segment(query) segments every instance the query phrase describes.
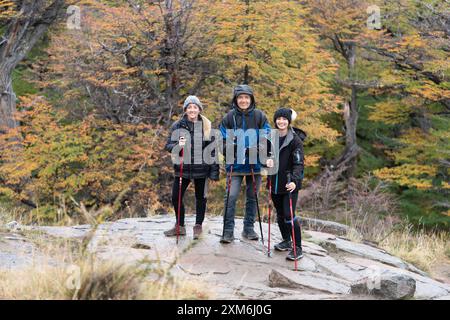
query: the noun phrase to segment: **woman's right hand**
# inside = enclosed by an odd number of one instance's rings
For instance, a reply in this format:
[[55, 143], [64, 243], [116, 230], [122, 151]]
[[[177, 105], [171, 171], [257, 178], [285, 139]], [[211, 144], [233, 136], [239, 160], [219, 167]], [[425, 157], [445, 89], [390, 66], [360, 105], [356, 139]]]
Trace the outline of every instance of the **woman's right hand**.
[[293, 182], [289, 182], [291, 183], [286, 184], [286, 187], [287, 191], [292, 192], [296, 189], [296, 184]]
[[186, 142], [186, 138], [183, 136], [181, 136], [179, 140], [179, 146], [183, 147], [184, 145], [185, 147]]
[[266, 161], [266, 165], [268, 168], [272, 168], [274, 166], [274, 162], [273, 159], [269, 159]]

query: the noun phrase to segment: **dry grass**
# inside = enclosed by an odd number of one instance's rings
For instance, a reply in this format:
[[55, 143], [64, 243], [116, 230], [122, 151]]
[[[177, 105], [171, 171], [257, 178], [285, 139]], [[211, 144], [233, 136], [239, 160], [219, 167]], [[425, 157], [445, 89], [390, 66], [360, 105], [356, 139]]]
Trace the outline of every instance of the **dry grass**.
[[[68, 299], [83, 300], [90, 300], [181, 299], [211, 299], [211, 294], [205, 285], [198, 281], [195, 282], [173, 276], [169, 267], [163, 267], [159, 261], [140, 261], [134, 264], [125, 264], [115, 261], [103, 260], [98, 258], [87, 250], [88, 244], [92, 238], [93, 232], [83, 239], [70, 239], [56, 238], [41, 232], [23, 230], [17, 232], [28, 239], [36, 249], [36, 255], [35, 264], [24, 268], [18, 268], [0, 271], [0, 299], [29, 299], [64, 300]], [[85, 210], [86, 219], [92, 222], [94, 232], [101, 221], [101, 215], [95, 215]], [[9, 212], [0, 208], [0, 226], [16, 218]]]
[[440, 263], [450, 263], [450, 235], [446, 232], [431, 232], [423, 230], [413, 230], [412, 226], [407, 226], [402, 229], [394, 231], [383, 238], [378, 239], [379, 245], [381, 247], [390, 253], [403, 259], [411, 263], [422, 270], [429, 272], [433, 275], [433, 268]]
[[388, 191], [385, 184], [368, 175], [360, 179], [350, 179], [349, 183], [345, 183], [339, 180], [339, 172], [331, 174], [315, 185], [314, 189], [310, 191], [309, 200], [304, 203], [301, 210], [308, 213], [308, 216], [315, 218], [334, 221], [348, 225], [354, 228], [366, 239], [376, 238], [380, 230], [386, 230], [391, 228], [400, 221], [396, 216], [396, 201]]
[[0, 299], [15, 299], [76, 300], [140, 300], [183, 299], [206, 299], [210, 296], [201, 284], [175, 278], [163, 271], [147, 270], [144, 265], [138, 266], [126, 265], [110, 262], [98, 262], [93, 263], [85, 261], [82, 265], [55, 266], [45, 265], [38, 265], [23, 269], [2, 271], [0, 275]]
[[442, 231], [417, 230], [406, 221], [399, 218], [396, 212], [397, 202], [388, 191], [386, 185], [369, 175], [357, 180], [351, 179], [347, 185], [339, 180], [339, 172], [328, 175], [310, 191], [309, 201], [304, 204], [303, 212], [308, 212], [308, 216], [321, 219], [336, 221], [350, 226], [351, 230], [345, 237], [356, 242], [368, 241], [384, 249], [393, 255], [397, 256], [434, 276], [433, 272], [437, 266], [450, 265], [450, 233]]
[[26, 221], [24, 221], [24, 210], [22, 209], [16, 208], [9, 210], [8, 210], [1, 206], [1, 203], [0, 206], [0, 230], [4, 230], [5, 228], [5, 224], [10, 222], [12, 221], [16, 221], [22, 224], [26, 223]]

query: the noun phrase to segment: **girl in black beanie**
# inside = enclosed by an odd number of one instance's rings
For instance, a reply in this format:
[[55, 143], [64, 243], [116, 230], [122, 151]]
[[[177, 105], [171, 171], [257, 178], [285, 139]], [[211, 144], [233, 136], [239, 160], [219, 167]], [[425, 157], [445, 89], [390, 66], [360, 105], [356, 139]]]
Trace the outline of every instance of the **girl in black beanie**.
[[[295, 120], [296, 114], [294, 110], [286, 108], [280, 108], [275, 113], [274, 118], [275, 128], [277, 128], [279, 133], [279, 150], [274, 150], [274, 159], [269, 159], [266, 164], [269, 168], [274, 166], [274, 161], [277, 161], [278, 166], [278, 170], [276, 174], [268, 176], [272, 185], [272, 190], [271, 197], [277, 213], [277, 220], [283, 239], [284, 240], [273, 247], [279, 251], [288, 251], [287, 260], [297, 260], [302, 258], [301, 234], [300, 221], [299, 217], [295, 217], [295, 209], [298, 197], [298, 192], [301, 187], [303, 177], [304, 165], [303, 141], [306, 137], [306, 132], [291, 126], [291, 122]], [[294, 230], [296, 249], [295, 251], [293, 247], [292, 222], [291, 218], [289, 192], [292, 197], [292, 207], [294, 219]]]

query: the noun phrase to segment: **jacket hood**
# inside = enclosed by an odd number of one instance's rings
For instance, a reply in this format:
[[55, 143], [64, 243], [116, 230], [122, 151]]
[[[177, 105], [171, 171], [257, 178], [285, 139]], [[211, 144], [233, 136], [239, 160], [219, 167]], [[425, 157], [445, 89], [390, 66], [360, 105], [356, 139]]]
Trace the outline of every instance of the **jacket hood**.
[[282, 145], [278, 147], [280, 148], [280, 150], [285, 147], [297, 136], [302, 140], [302, 143], [306, 138], [307, 134], [302, 130], [298, 128], [290, 127], [290, 128], [287, 133], [286, 137]]
[[202, 115], [200, 115], [201, 118], [203, 123], [203, 127], [204, 135], [206, 140], [211, 140], [211, 136], [212, 124], [210, 120], [204, 116]]
[[298, 128], [292, 127], [292, 129], [297, 136], [302, 140], [302, 142], [306, 139], [307, 135], [304, 131]]
[[[256, 103], [253, 91], [251, 87], [247, 85], [239, 85], [234, 88], [233, 94], [232, 107], [233, 108], [238, 112], [243, 113], [249, 113], [255, 109], [256, 105]], [[238, 106], [237, 101], [237, 97], [241, 94], [246, 94], [250, 96], [251, 98], [251, 104], [248, 109], [244, 110], [240, 109]]]

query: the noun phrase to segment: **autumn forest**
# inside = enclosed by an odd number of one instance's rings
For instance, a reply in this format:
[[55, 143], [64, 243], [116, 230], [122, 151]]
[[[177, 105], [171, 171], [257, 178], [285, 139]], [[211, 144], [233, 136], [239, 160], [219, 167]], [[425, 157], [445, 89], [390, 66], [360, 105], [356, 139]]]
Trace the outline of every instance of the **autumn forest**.
[[[230, 107], [233, 86], [243, 83], [253, 86], [258, 108], [264, 111], [271, 123], [275, 109], [285, 105], [297, 111], [298, 117], [293, 124], [309, 134], [305, 143], [305, 181], [299, 197], [300, 215], [324, 218], [356, 226], [368, 236], [381, 226], [409, 225], [428, 230], [450, 230], [450, 2], [446, 0], [309, 0], [305, 1], [241, 0], [130, 0], [126, 1], [0, 0], [0, 206], [12, 211], [30, 223], [83, 224], [85, 210], [97, 213], [97, 218], [107, 220], [125, 217], [170, 213], [170, 192], [173, 177], [170, 154], [163, 149], [171, 124], [183, 114], [182, 104], [187, 95], [198, 95], [205, 107], [204, 112], [216, 128]], [[210, 190], [207, 215], [221, 215], [225, 190], [225, 174], [222, 168], [221, 178]], [[266, 190], [261, 190], [261, 199], [265, 199]]]

